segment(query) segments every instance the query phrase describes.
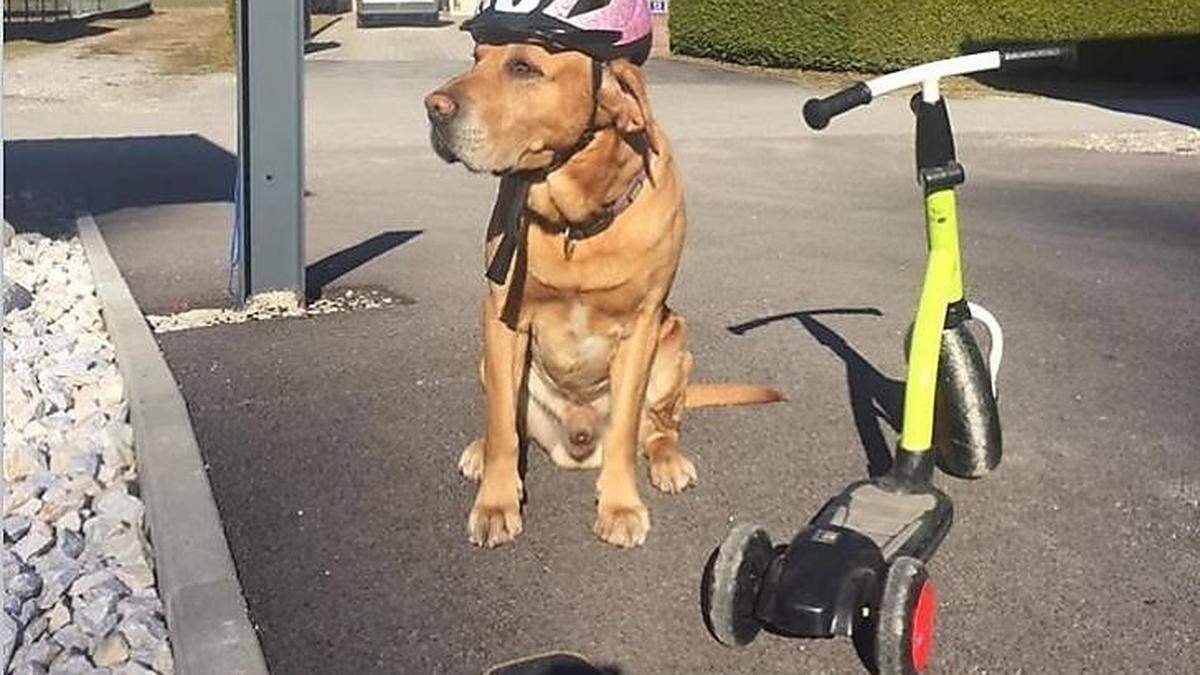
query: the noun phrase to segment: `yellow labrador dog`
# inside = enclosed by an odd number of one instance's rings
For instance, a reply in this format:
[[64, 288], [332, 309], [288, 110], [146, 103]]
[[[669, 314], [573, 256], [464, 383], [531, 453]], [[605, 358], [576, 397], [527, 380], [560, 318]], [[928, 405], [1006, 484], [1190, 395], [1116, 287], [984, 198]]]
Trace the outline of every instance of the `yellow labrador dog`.
[[[634, 475], [639, 449], [648, 459], [651, 484], [667, 493], [680, 493], [696, 480], [695, 466], [679, 449], [680, 418], [686, 407], [772, 402], [782, 398], [778, 391], [750, 385], [687, 385], [692, 365], [684, 320], [665, 305], [678, 266], [685, 233], [684, 195], [668, 141], [652, 116], [641, 69], [623, 58], [598, 64], [576, 51], [553, 51], [535, 44], [478, 45], [473, 66], [426, 97], [433, 147], [446, 161], [459, 161], [472, 171], [526, 176], [530, 182], [521, 214], [527, 227], [507, 284], [491, 283], [483, 304], [484, 342], [481, 377], [486, 400], [486, 432], [461, 454], [461, 473], [480, 482], [468, 524], [470, 541], [491, 547], [510, 541], [521, 532], [523, 484], [517, 470], [521, 435], [545, 450], [556, 464], [568, 468], [599, 468], [594, 534], [612, 544], [626, 548], [644, 543], [650, 524]], [[492, 230], [484, 254], [491, 260], [502, 237]]]

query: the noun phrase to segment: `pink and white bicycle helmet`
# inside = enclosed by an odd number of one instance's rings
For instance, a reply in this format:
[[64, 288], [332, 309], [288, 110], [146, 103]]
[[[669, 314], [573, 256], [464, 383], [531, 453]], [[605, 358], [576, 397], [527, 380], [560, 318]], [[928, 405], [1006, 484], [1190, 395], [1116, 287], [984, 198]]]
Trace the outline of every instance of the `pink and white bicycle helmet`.
[[538, 42], [562, 49], [581, 51], [599, 62], [622, 57], [640, 65], [646, 61], [651, 47], [651, 23], [647, 0], [479, 0], [476, 15], [462, 24], [461, 28], [471, 33], [476, 42], [496, 44], [519, 42]]

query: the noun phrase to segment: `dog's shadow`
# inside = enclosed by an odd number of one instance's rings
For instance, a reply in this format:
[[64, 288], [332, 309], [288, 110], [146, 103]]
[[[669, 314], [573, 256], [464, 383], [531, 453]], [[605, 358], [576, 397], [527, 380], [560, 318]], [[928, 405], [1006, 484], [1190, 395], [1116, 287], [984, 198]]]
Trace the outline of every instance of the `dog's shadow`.
[[852, 414], [868, 461], [868, 474], [873, 478], [887, 473], [892, 463], [892, 453], [880, 423], [888, 425], [894, 432], [899, 432], [903, 400], [904, 384], [883, 374], [842, 337], [816, 317], [822, 315], [854, 315], [883, 316], [882, 312], [875, 308], [832, 308], [785, 313], [756, 319], [728, 327], [729, 332], [740, 336], [753, 329], [783, 320], [794, 320], [800, 323], [818, 342], [829, 349], [844, 362]]

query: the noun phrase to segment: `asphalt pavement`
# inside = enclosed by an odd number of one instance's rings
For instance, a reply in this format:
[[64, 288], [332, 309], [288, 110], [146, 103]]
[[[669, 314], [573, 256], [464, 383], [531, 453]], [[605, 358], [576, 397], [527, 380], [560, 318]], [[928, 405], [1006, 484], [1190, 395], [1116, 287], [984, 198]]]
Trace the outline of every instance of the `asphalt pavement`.
[[[788, 392], [787, 404], [688, 413], [682, 441], [701, 474], [698, 486], [677, 497], [658, 494], [641, 478], [653, 525], [645, 547], [616, 551], [592, 537], [594, 474], [560, 471], [538, 454], [529, 455], [524, 534], [512, 545], [484, 551], [467, 544], [465, 523], [474, 488], [455, 473], [458, 453], [481, 429], [479, 298], [484, 289], [480, 243], [496, 180], [443, 164], [428, 148], [420, 96], [467, 63], [447, 59], [337, 60], [333, 48], [308, 68], [308, 259], [340, 261], [326, 293], [372, 287], [404, 299], [385, 309], [165, 333], [159, 340], [188, 403], [246, 596], [275, 674], [471, 673], [512, 657], [557, 649], [577, 651], [621, 673], [849, 673], [862, 667], [847, 641], [791, 641], [768, 635], [737, 653], [709, 639], [700, 618], [699, 587], [703, 562], [734, 519], [756, 519], [785, 540], [843, 485], [866, 474], [868, 457], [895, 444], [904, 364], [901, 344], [921, 279], [925, 243], [903, 100], [884, 101], [823, 136], [802, 129], [795, 110], [804, 93], [796, 84], [690, 64], [651, 62], [650, 93], [659, 120], [673, 140], [686, 185], [690, 232], [671, 305], [688, 318], [698, 381], [760, 381]], [[934, 672], [1196, 672], [1200, 665], [1200, 457], [1194, 427], [1200, 362], [1194, 339], [1200, 328], [1200, 167], [1195, 156], [1109, 153], [1014, 142], [1094, 132], [1176, 129], [1162, 120], [1093, 105], [1024, 99], [950, 102], [969, 179], [959, 194], [967, 286], [1004, 324], [1007, 343], [999, 381], [1006, 457], [997, 474], [978, 482], [938, 479], [956, 504], [956, 524], [930, 567], [941, 600]], [[20, 166], [71, 173], [87, 156], [93, 187], [64, 195], [30, 178], [18, 229], [80, 201], [96, 206], [98, 223], [144, 312], [157, 313], [222, 302], [230, 210], [210, 172], [228, 171], [229, 133], [220, 112], [201, 112], [201, 134], [191, 137], [182, 105], [168, 121], [145, 119], [159, 146], [138, 145], [140, 172], [193, 180], [194, 189], [158, 189], [161, 200], [106, 197], [96, 146], [49, 156], [29, 144], [5, 174], [21, 182]], [[213, 106], [228, 104], [228, 81], [211, 83]], [[762, 327], [735, 336], [729, 326], [777, 315]], [[1187, 110], [1176, 102], [1140, 102], [1144, 112]], [[137, 193], [136, 174], [106, 185]], [[17, 121], [35, 137], [39, 121]]]

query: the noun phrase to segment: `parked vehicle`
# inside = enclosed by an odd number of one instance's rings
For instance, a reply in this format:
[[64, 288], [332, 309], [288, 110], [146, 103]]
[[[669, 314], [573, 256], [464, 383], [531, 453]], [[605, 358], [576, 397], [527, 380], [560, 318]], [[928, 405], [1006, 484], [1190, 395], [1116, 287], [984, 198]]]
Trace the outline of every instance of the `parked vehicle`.
[[398, 22], [410, 23], [417, 21], [433, 24], [438, 20], [440, 5], [439, 0], [355, 0], [355, 10], [357, 26], [362, 27], [379, 24]]

